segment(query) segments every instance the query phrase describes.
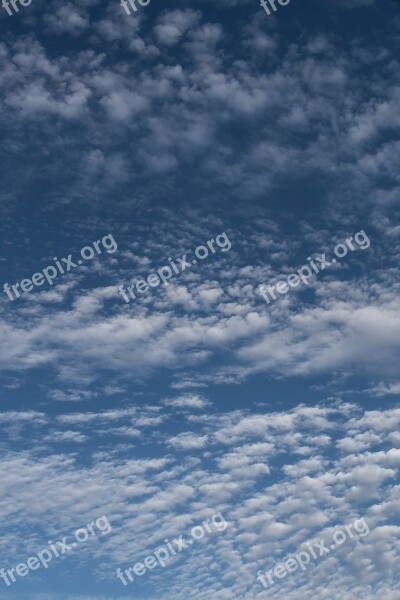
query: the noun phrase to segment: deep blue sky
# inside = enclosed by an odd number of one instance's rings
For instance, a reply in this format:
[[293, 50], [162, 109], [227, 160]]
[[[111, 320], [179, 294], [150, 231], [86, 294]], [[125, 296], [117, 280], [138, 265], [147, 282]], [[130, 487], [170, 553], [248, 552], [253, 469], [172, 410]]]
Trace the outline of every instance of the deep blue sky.
[[[33, 571], [8, 588], [0, 578], [0, 600], [167, 600], [362, 599], [398, 600], [400, 422], [399, 213], [399, 70], [400, 3], [393, 0], [293, 0], [269, 17], [256, 0], [153, 1], [128, 17], [117, 0], [34, 1], [11, 17], [0, 7], [1, 164], [0, 215], [1, 452], [0, 475], [0, 569], [14, 567], [47, 545], [106, 514], [113, 529], [44, 569]], [[335, 552], [265, 591], [255, 577], [309, 541], [332, 537], [332, 531], [364, 516], [371, 531], [365, 538], [350, 540]], [[153, 552], [167, 538], [177, 537], [220, 510], [230, 524], [229, 529], [209, 535], [164, 569], [158, 568], [124, 588], [114, 573]], [[316, 255], [333, 256], [334, 246], [363, 229], [371, 242], [268, 306], [257, 287], [282, 281]], [[185, 253], [192, 261], [195, 248], [225, 231], [232, 249], [219, 251], [128, 305], [117, 292]], [[77, 260], [82, 248], [111, 233], [118, 247], [92, 260], [10, 302], [2, 287], [27, 279], [70, 254]]]

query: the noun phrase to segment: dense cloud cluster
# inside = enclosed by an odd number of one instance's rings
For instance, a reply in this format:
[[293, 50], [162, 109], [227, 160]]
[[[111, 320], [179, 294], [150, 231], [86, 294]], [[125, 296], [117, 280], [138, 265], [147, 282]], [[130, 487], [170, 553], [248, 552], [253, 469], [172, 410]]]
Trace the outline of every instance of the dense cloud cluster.
[[[211, 405], [206, 415], [201, 407], [205, 398], [184, 395], [168, 399], [165, 408], [152, 406], [91, 412], [75, 412], [52, 417], [41, 412], [1, 414], [3, 450], [1, 477], [8, 502], [2, 502], [1, 510], [4, 529], [0, 546], [17, 559], [33, 553], [47, 536], [57, 537], [102, 514], [107, 514], [113, 528], [105, 540], [92, 540], [91, 555], [98, 557], [98, 573], [106, 581], [114, 581], [116, 566], [130, 566], [162, 543], [165, 538], [173, 538], [220, 510], [230, 524], [228, 529], [203, 540], [163, 572], [151, 572], [149, 598], [213, 598], [301, 598], [317, 594], [327, 598], [355, 597], [362, 588], [364, 598], [396, 599], [399, 589], [388, 585], [396, 576], [400, 530], [397, 523], [399, 500], [398, 471], [400, 464], [399, 409], [362, 411], [357, 405], [339, 403], [314, 406], [299, 405], [285, 412], [233, 410], [223, 412]], [[258, 570], [272, 568], [276, 562], [310, 542], [331, 538], [335, 530], [363, 516], [370, 529], [368, 537], [351, 540], [304, 572], [295, 573], [265, 592], [255, 578]], [[38, 440], [24, 444], [24, 451], [16, 453], [12, 447], [24, 438], [27, 425], [34, 423]], [[102, 449], [91, 451], [85, 465], [80, 462], [95, 440], [103, 440]], [[67, 557], [70, 563], [87, 561], [83, 547], [75, 558]], [[179, 419], [179, 433], [172, 437], [169, 432], [171, 421]], [[66, 441], [76, 444], [73, 452], [58, 450]], [[140, 459], [131, 457], [134, 448], [143, 455]], [[20, 512], [24, 513], [24, 531], [20, 523]]]

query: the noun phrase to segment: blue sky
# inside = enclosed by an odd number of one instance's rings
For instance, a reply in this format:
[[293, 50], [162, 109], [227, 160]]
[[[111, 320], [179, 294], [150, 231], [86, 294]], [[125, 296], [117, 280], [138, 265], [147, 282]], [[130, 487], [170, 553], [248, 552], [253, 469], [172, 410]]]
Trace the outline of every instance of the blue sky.
[[[399, 65], [400, 3], [393, 0], [292, 0], [269, 17], [256, 0], [154, 0], [128, 17], [117, 0], [34, 1], [12, 16], [0, 8], [1, 163], [0, 240], [1, 297], [0, 306], [1, 353], [0, 569], [15, 567], [47, 546], [106, 514], [113, 530], [95, 537], [43, 569], [33, 570], [9, 587], [0, 578], [0, 600], [164, 600], [365, 599], [396, 600], [400, 598], [399, 563], [400, 449], [399, 184]], [[311, 541], [332, 538], [333, 531], [360, 518], [365, 518], [371, 533], [347, 541], [340, 548], [265, 590], [256, 577]], [[151, 570], [125, 588], [116, 577], [117, 568], [127, 568], [220, 511], [230, 527], [206, 536], [164, 567]], [[332, 257], [335, 246], [363, 230], [371, 246], [357, 249], [269, 305], [259, 296], [258, 285], [280, 282], [317, 256]], [[127, 304], [118, 291], [184, 255], [193, 260], [195, 248], [225, 232], [232, 247], [226, 252], [220, 248], [161, 286]], [[3, 290], [66, 257], [79, 258], [81, 249], [111, 234], [117, 246], [11, 301]]]

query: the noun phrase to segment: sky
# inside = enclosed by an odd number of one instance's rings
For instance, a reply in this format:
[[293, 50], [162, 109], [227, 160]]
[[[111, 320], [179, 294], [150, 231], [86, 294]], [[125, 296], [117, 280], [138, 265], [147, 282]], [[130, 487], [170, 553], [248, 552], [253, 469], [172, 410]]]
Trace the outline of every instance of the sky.
[[[270, 14], [255, 0], [153, 0], [128, 15], [118, 0], [35, 0], [15, 11], [9, 2], [0, 8], [1, 165], [0, 210], [0, 365], [1, 369], [0, 446], [0, 600], [309, 600], [399, 600], [400, 510], [400, 348], [399, 253], [400, 3], [396, 0], [291, 0]], [[305, 568], [274, 570], [301, 552], [309, 553]], [[147, 560], [161, 548], [169, 555], [165, 563]], [[310, 549], [323, 540], [329, 551], [313, 557]], [[65, 552], [54, 542], [66, 539], [76, 545]], [[27, 563], [46, 549], [51, 559]], [[192, 541], [174, 553], [179, 538]], [[74, 533], [86, 527], [82, 542]]]

